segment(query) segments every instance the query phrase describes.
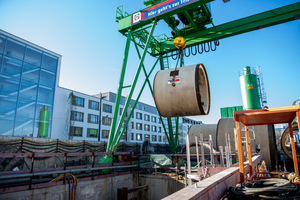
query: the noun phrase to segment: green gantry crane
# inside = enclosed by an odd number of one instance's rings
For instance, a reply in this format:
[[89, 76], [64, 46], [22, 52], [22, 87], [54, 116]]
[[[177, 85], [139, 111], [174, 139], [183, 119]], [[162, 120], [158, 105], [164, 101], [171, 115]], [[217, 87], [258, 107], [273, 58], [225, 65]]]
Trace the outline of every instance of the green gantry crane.
[[[168, 57], [170, 57], [170, 53], [175, 55], [178, 49], [174, 46], [173, 41], [176, 36], [183, 36], [186, 41], [186, 47], [192, 47], [214, 41], [244, 33], [295, 20], [300, 18], [300, 2], [247, 17], [216, 26], [213, 24], [209, 4], [213, 0], [143, 0], [146, 8], [133, 14], [123, 13], [123, 6], [117, 7], [116, 20], [119, 24], [119, 32], [126, 36], [127, 38], [117, 93], [113, 115], [107, 146], [107, 152], [113, 152], [115, 151], [124, 132], [128, 124], [129, 120], [124, 121], [126, 113], [129, 106], [131, 98], [135, 89], [141, 70], [143, 70], [145, 77], [144, 83], [130, 112], [128, 119], [131, 117], [137, 103], [146, 85], [148, 85], [153, 96], [152, 87], [150, 83], [149, 78], [159, 61], [161, 70], [168, 68]], [[131, 85], [123, 85], [127, 64], [128, 55], [131, 41], [133, 42], [140, 60], [137, 68], [136, 73]], [[175, 133], [173, 132], [172, 119], [168, 117], [168, 132], [161, 116], [160, 119], [171, 149], [172, 153], [176, 154], [176, 147], [178, 143], [178, 127], [179, 121], [177, 116], [176, 120], [176, 129]], [[162, 19], [172, 30], [172, 36], [163, 35], [155, 36], [153, 34], [157, 24]], [[125, 88], [130, 88], [119, 122], [117, 124], [117, 119], [122, 90]], [[155, 63], [148, 73], [144, 66], [144, 60], [147, 54], [157, 58]], [[178, 24], [179, 20], [183, 23], [183, 28], [178, 28]], [[212, 24], [212, 28], [206, 28], [206, 24]], [[139, 53], [139, 46], [143, 51]], [[123, 121], [125, 124], [121, 130]]]

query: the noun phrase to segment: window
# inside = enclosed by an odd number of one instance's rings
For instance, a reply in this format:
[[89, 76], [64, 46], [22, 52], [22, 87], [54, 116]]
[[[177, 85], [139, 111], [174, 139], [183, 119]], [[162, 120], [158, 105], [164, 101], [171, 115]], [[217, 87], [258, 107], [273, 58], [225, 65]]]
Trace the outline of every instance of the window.
[[136, 123], [136, 129], [138, 130], [142, 130], [142, 123]]
[[131, 122], [131, 129], [134, 129], [134, 122]]
[[150, 141], [150, 135], [148, 134], [143, 135], [145, 136], [144, 139], [145, 141], [148, 140]]
[[159, 117], [158, 119], [158, 123], [161, 124], [161, 121]]
[[112, 106], [111, 105], [103, 104], [103, 111], [105, 112], [112, 113]]
[[144, 116], [144, 120], [146, 121], [150, 121], [150, 116], [146, 114]]
[[102, 130], [102, 138], [108, 138], [109, 134], [109, 130]]
[[42, 64], [42, 68], [45, 68], [52, 71], [56, 72], [57, 70], [57, 64], [58, 60], [57, 58], [45, 53], [43, 55]]
[[88, 122], [91, 123], [98, 124], [98, 115], [96, 115], [88, 114]]
[[152, 116], [152, 122], [156, 123], [156, 117]]
[[[52, 88], [47, 87], [40, 85], [38, 89], [38, 101], [46, 103], [52, 104], [54, 97], [54, 89]], [[10, 80], [11, 82], [11, 79]]]
[[[51, 87], [55, 87], [56, 76], [55, 72], [53, 72], [43, 69], [41, 69], [40, 74], [40, 79], [39, 83], [45, 86]], [[83, 100], [85, 99], [79, 98], [82, 99], [83, 104], [77, 105], [78, 106], [84, 107], [84, 102]], [[76, 97], [75, 100], [76, 102]]]
[[146, 131], [150, 131], [150, 125], [146, 124], [144, 126], [144, 130]]
[[84, 113], [79, 112], [75, 111], [71, 111], [71, 120], [78, 121], [84, 122], [83, 121], [83, 117]]
[[84, 99], [79, 97], [75, 97], [75, 105], [77, 106], [84, 107]]
[[152, 135], [152, 141], [156, 142], [157, 140], [157, 136], [156, 135]]
[[158, 136], [158, 142], [161, 142], [161, 136]]
[[102, 117], [102, 124], [105, 125], [111, 125], [112, 118], [108, 117]]
[[82, 132], [83, 128], [81, 127], [77, 127], [71, 126], [70, 131], [70, 136], [82, 136]]
[[134, 118], [134, 112], [132, 112], [132, 116], [130, 117]]
[[161, 133], [161, 127], [158, 127], [158, 132]]
[[131, 133], [131, 140], [134, 141], [134, 133]]
[[142, 119], [142, 114], [137, 112], [136, 114], [136, 118], [139, 119], [143, 120]]
[[[120, 108], [120, 113], [119, 113], [121, 115], [123, 111], [123, 108]], [[125, 113], [125, 117], [128, 117], [128, 115], [127, 112]], [[128, 111], [128, 110], [127, 110]]]
[[87, 131], [87, 137], [92, 137], [97, 138], [98, 129], [94, 129], [88, 128]]
[[152, 132], [157, 132], [156, 126], [152, 126]]
[[25, 61], [33, 64], [39, 66], [41, 65], [42, 52], [33, 48], [32, 48], [28, 46], [27, 45], [25, 57]]
[[99, 102], [94, 102], [96, 101], [89, 100], [89, 109], [98, 110], [99, 110]]
[[166, 137], [167, 136], [163, 136], [163, 142], [168, 142], [168, 141]]
[[145, 111], [145, 106], [142, 106], [142, 110]]
[[4, 52], [7, 56], [14, 57], [18, 59], [23, 60], [24, 54], [25, 45], [14, 40], [8, 38], [7, 41], [6, 47], [6, 51]]
[[142, 141], [142, 134], [136, 134], [136, 140], [138, 141]]

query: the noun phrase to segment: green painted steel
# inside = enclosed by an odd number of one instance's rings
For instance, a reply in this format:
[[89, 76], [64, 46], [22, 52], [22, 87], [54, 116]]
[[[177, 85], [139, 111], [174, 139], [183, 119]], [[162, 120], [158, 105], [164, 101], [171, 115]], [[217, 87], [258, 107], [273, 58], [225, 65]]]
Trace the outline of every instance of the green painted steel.
[[[119, 32], [124, 33], [122, 34], [126, 33], [129, 28], [131, 28], [134, 30], [152, 23], [153, 17], [135, 24], [132, 24], [132, 17], [138, 13], [138, 12], [142, 12], [150, 8], [146, 8], [128, 16], [126, 16], [120, 19], [118, 19], [119, 25]], [[176, 8], [173, 9], [167, 12], [162, 12], [164, 13], [155, 16], [155, 20], [159, 21], [159, 20], [168, 18], [169, 17], [185, 11], [190, 9], [194, 9], [194, 8], [210, 2], [214, 0], [198, 0], [193, 2], [192, 2], [180, 7]]]
[[[202, 30], [194, 33], [188, 34], [185, 36], [186, 42], [186, 48], [205, 43], [230, 37], [241, 34], [257, 30], [279, 24], [299, 19], [300, 13], [300, 2], [265, 12], [247, 17], [230, 22]], [[170, 52], [177, 51], [177, 47], [174, 47], [173, 40], [169, 39], [170, 40], [163, 41], [159, 44], [160, 50], [158, 51], [154, 49], [151, 53], [152, 56], [155, 56], [159, 54], [164, 54]]]
[[234, 107], [230, 107], [220, 108], [221, 116], [221, 118], [233, 118], [233, 112], [236, 111], [241, 111], [243, 110], [243, 106], [232, 106]]
[[116, 98], [114, 112], [110, 129], [108, 141], [107, 146], [107, 152], [109, 148], [110, 150], [112, 140], [113, 140], [115, 132], [115, 128], [118, 114], [120, 101], [123, 87], [124, 80], [126, 69], [128, 57], [130, 45], [131, 37], [131, 31], [129, 31], [128, 34], [126, 44], [123, 61], [120, 77], [118, 88], [118, 90]]
[[248, 103], [247, 109], [251, 110], [256, 109], [261, 109], [261, 104], [260, 100], [259, 89], [257, 80], [257, 76], [256, 74], [252, 74], [250, 70], [250, 67], [246, 67], [244, 68], [244, 72], [245, 72], [243, 76], [245, 81], [246, 90], [247, 100], [247, 105]]
[[[136, 99], [131, 111], [128, 116], [128, 119], [130, 119], [138, 102], [141, 95], [147, 82], [149, 82], [149, 77], [153, 71], [156, 65], [160, 59], [160, 57], [159, 57], [154, 65], [150, 71], [148, 75], [146, 73], [146, 80], [145, 80], [143, 85]], [[129, 120], [126, 120], [126, 122], [122, 130], [121, 134], [117, 137], [116, 142], [114, 142], [116, 147], [114, 148], [116, 148], [119, 143], [120, 140], [127, 126], [128, 126]], [[153, 92], [152, 93], [153, 95]]]
[[[153, 94], [153, 89], [151, 84], [149, 80], [149, 76], [147, 76], [147, 73], [145, 68], [143, 64], [143, 70], [146, 77], [146, 80], [148, 84], [152, 97], [154, 97]], [[166, 128], [163, 120], [161, 115], [158, 113], [166, 136], [168, 141], [169, 141], [169, 145], [170, 143], [170, 139], [168, 135], [168, 131], [167, 133]], [[164, 68], [166, 63], [168, 64], [169, 63], [164, 61], [165, 58], [160, 56], [158, 60], [156, 61], [160, 61], [161, 68]], [[136, 42], [134, 42], [135, 44], [136, 50], [140, 59], [141, 59], [141, 57], [140, 53], [138, 49], [138, 46]], [[176, 152], [175, 151], [175, 149], [172, 145], [171, 148], [172, 153]], [[156, 62], [155, 65], [157, 64]]]
[[43, 110], [40, 111], [40, 116], [39, 129], [38, 136], [43, 138], [47, 138], [48, 136], [49, 121], [50, 111], [49, 113], [48, 108], [49, 107], [45, 106], [44, 105]]
[[[145, 56], [147, 52], [152, 56], [160, 56], [161, 66], [163, 71], [163, 58], [169, 57], [166, 54], [177, 50], [173, 43], [173, 38], [165, 35], [153, 36], [154, 27], [159, 20], [163, 19], [177, 35], [184, 34], [187, 42], [187, 47], [191, 47], [200, 44], [225, 38], [263, 28], [286, 22], [298, 19], [300, 15], [300, 2], [287, 6], [276, 9], [220, 25], [205, 29], [204, 25], [210, 23], [212, 24], [210, 12], [205, 5], [213, 0], [196, 0], [169, 10], [154, 17], [132, 24], [132, 16], [138, 13], [138, 11], [132, 15], [123, 14], [123, 9], [118, 8], [116, 20], [119, 24], [119, 30], [127, 39], [124, 55], [117, 95], [109, 137], [107, 151], [114, 151], [116, 148], [125, 129], [120, 132], [134, 88], [142, 67], [146, 75], [146, 71], [143, 64]], [[137, 71], [130, 90], [130, 94], [123, 110], [119, 123], [116, 128], [118, 112], [122, 89], [130, 86], [123, 86], [130, 44], [130, 41], [134, 41], [137, 46], [141, 47], [143, 51]], [[161, 116], [160, 117], [171, 148], [173, 152], [177, 142], [177, 135], [175, 135], [175, 142], [171, 122], [169, 128], [170, 136], [169, 138]], [[174, 15], [183, 15], [190, 25], [179, 30], [175, 25]], [[202, 24], [197, 22], [198, 19], [193, 16], [195, 7], [200, 8], [202, 13], [206, 17]], [[147, 2], [147, 9], [158, 3], [169, 3], [172, 1], [152, 0]], [[153, 23], [150, 33], [146, 30], [151, 22]], [[146, 83], [150, 84], [148, 74], [144, 83], [143, 89]], [[184, 61], [181, 58], [181, 66]], [[150, 91], [153, 93], [151, 86]], [[139, 95], [144, 91], [141, 90]], [[140, 11], [145, 12], [145, 9]], [[178, 123], [178, 118], [176, 124]]]
[[[111, 155], [105, 155], [101, 157], [98, 162], [98, 165], [103, 164], [112, 164], [113, 158], [113, 156]], [[104, 173], [105, 174], [110, 172], [111, 170], [112, 169], [108, 169], [104, 170], [101, 170], [100, 173]]]
[[[151, 39], [157, 23], [156, 21], [153, 21], [152, 27], [150, 31], [148, 39], [144, 50], [142, 55], [132, 84], [131, 83], [131, 88], [127, 99], [128, 99], [125, 103], [122, 114], [121, 115], [116, 131], [116, 138], [115, 135], [113, 140], [115, 142], [109, 144], [111, 145], [107, 146], [107, 151], [112, 152], [114, 152], [118, 143], [116, 143], [116, 139], [117, 139], [121, 129], [128, 107], [130, 103], [130, 100], [133, 94], [139, 75], [143, 65], [144, 60], [146, 56], [148, 47], [150, 43]], [[115, 118], [116, 118], [118, 114], [118, 109], [116, 113], [114, 113]], [[117, 104], [118, 106], [120, 102], [117, 102], [117, 99], [116, 102], [115, 107], [117, 107]], [[120, 89], [119, 90], [122, 90], [122, 88], [119, 84]], [[118, 92], [121, 96], [121, 91], [119, 92], [118, 90]], [[124, 75], [123, 74], [122, 79], [124, 79]], [[113, 120], [117, 120], [115, 119], [113, 118]], [[119, 110], [119, 105], [118, 108]]]

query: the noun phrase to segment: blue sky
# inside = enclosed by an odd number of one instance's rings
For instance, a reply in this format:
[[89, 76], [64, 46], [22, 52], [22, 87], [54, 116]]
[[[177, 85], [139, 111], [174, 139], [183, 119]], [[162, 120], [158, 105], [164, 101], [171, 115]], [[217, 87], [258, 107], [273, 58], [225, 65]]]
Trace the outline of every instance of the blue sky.
[[[119, 80], [125, 46], [126, 38], [118, 32], [118, 25], [115, 21], [117, 6], [123, 5], [123, 9], [130, 14], [145, 8], [142, 0], [116, 0], [112, 1], [88, 0], [0, 0], [0, 29], [8, 32], [29, 41], [62, 55], [62, 60], [59, 86], [89, 94], [111, 91], [116, 93]], [[299, 84], [300, 64], [300, 19], [290, 22], [232, 37], [221, 40], [220, 45], [215, 52], [211, 52], [185, 58], [185, 65], [203, 63], [206, 67], [210, 83], [212, 101], [210, 114], [206, 116], [194, 116], [193, 119], [200, 120], [206, 123], [217, 123], [220, 117], [220, 108], [225, 107], [242, 105], [238, 72], [245, 66], [255, 67], [261, 66], [269, 107], [278, 107], [291, 105], [293, 101], [300, 98]], [[272, 9], [298, 2], [293, 0], [242, 0], [225, 3], [221, 0], [217, 0], [211, 3], [211, 7], [214, 24], [217, 25]], [[127, 72], [124, 84], [131, 84], [139, 61], [132, 43], [128, 61]], [[154, 105], [149, 88], [145, 89], [140, 101]], [[170, 30], [160, 22], [154, 34], [164, 33], [170, 36]], [[144, 63], [148, 72], [156, 60], [148, 55]], [[144, 79], [143, 73], [141, 75], [133, 98], [135, 98]], [[153, 81], [154, 74], [159, 70], [158, 66], [149, 80]], [[171, 67], [175, 67], [176, 63], [170, 58]], [[122, 94], [126, 96], [129, 91], [125, 89]]]

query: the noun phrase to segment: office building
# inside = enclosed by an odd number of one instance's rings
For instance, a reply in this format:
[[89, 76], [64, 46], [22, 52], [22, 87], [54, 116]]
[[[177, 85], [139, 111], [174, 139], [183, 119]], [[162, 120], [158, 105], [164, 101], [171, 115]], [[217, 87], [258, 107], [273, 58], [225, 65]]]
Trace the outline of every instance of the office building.
[[61, 59], [60, 55], [34, 44], [1, 30], [0, 31], [0, 135], [34, 137], [45, 136], [50, 134], [51, 130], [53, 111], [53, 103], [59, 75]]

